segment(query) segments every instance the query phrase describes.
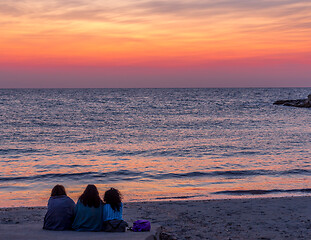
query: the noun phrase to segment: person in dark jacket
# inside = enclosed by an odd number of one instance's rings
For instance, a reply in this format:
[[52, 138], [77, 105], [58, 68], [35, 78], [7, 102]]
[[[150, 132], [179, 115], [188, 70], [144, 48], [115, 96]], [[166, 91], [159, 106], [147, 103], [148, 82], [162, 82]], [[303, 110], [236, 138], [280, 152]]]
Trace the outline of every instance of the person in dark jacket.
[[43, 229], [50, 230], [71, 230], [72, 225], [74, 217], [74, 212], [75, 204], [73, 200], [67, 196], [64, 186], [60, 185], [56, 185], [52, 190], [51, 192], [51, 196], [48, 202], [48, 209], [44, 219], [44, 222]]
[[99, 196], [99, 193], [95, 185], [88, 185], [83, 193], [80, 197], [76, 205], [75, 210], [75, 218], [73, 223], [72, 228], [77, 231], [101, 231], [102, 227], [103, 220], [102, 219], [103, 211], [102, 209], [103, 203]]

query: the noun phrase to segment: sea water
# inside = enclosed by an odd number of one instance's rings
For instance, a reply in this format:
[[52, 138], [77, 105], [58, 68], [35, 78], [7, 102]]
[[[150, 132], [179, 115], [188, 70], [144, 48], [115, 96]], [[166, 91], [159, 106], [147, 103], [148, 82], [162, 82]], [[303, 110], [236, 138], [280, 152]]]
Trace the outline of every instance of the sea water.
[[50, 194], [51, 188], [56, 184], [64, 184], [69, 196], [76, 200], [87, 184], [96, 184], [102, 197], [105, 190], [111, 187], [118, 188], [123, 194], [125, 201], [185, 200], [246, 197], [309, 195], [311, 191], [311, 120], [311, 109], [272, 105], [274, 101], [281, 99], [297, 99], [306, 98], [311, 92], [311, 88], [248, 88], [214, 89], [0, 89], [0, 206], [24, 206], [45, 205]]

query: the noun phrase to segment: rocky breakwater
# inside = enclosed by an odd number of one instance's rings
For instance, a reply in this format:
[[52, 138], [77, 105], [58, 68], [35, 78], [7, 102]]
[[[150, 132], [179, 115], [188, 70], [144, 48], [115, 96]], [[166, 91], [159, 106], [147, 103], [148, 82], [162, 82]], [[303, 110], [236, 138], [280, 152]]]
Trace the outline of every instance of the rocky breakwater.
[[279, 100], [274, 102], [273, 104], [278, 105], [290, 106], [297, 107], [307, 108], [311, 108], [311, 94], [309, 94], [307, 99], [290, 100]]

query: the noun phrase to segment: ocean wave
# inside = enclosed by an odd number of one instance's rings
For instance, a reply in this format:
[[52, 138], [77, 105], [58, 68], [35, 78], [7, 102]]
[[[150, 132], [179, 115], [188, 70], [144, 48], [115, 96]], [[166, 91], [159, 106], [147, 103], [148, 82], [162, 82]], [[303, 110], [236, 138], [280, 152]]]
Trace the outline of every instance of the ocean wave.
[[200, 197], [207, 197], [207, 195], [193, 195], [189, 196], [182, 196], [166, 197], [160, 197], [154, 198], [157, 200], [162, 200], [177, 199], [188, 199]]
[[269, 153], [262, 151], [250, 151], [245, 150], [237, 151], [232, 151], [229, 153], [225, 152], [230, 148], [225, 149], [218, 146], [189, 146], [185, 148], [186, 147], [174, 148], [175, 147], [167, 148], [160, 148], [144, 150], [118, 150], [112, 149], [102, 150], [94, 153], [95, 155], [100, 156], [104, 155], [107, 156], [121, 157], [126, 156], [133, 156], [154, 157], [195, 157], [212, 156], [227, 157], [231, 156], [256, 155], [265, 155]]
[[262, 190], [227, 190], [223, 191], [213, 192], [213, 194], [217, 194], [234, 195], [260, 195], [278, 193], [311, 193], [311, 188], [305, 188], [303, 189], [290, 189], [286, 190], [282, 189]]
[[6, 177], [2, 177], [0, 178], [0, 182], [13, 181], [27, 181], [38, 180], [38, 179], [42, 180], [46, 179], [63, 178], [71, 178], [85, 176], [90, 176], [95, 173], [91, 172], [84, 172], [82, 173], [60, 173], [55, 173], [43, 174], [28, 176], [24, 176]]
[[19, 148], [21, 149], [15, 148], [9, 148], [5, 149], [0, 149], [0, 155], [8, 155], [25, 154], [30, 154], [46, 152], [48, 150], [44, 149], [40, 149], [26, 148]]
[[[172, 147], [174, 146], [157, 148], [125, 150], [123, 149], [98, 149], [92, 150], [88, 149], [80, 150], [73, 150], [73, 151], [66, 149], [57, 150], [51, 149], [16, 148], [8, 148], [0, 149], [0, 156], [3, 155], [13, 157], [35, 154], [33, 155], [42, 155], [42, 157], [51, 156], [89, 156], [100, 157], [104, 156], [117, 157], [153, 157], [151, 158], [160, 157], [190, 158], [188, 157], [194, 158], [211, 157], [219, 159], [227, 158], [229, 157], [262, 156], [272, 154], [267, 151], [259, 151], [235, 147], [233, 146], [222, 146], [204, 145], [202, 146], [190, 145], [186, 147], [182, 146]], [[88, 143], [92, 142], [91, 138], [70, 137], [68, 134], [61, 137], [63, 138], [57, 140], [57, 144], [69, 142], [76, 144]], [[29, 143], [32, 142], [36, 142], [38, 137], [37, 135], [20, 136], [20, 141]], [[48, 142], [54, 142], [53, 137], [44, 140]]]
[[220, 176], [229, 177], [241, 177], [241, 178], [250, 176], [267, 175], [293, 175], [298, 174], [305, 175], [309, 175], [311, 174], [311, 170], [301, 169], [294, 169], [290, 170], [281, 171], [265, 170], [240, 170], [222, 171], [200, 172], [177, 173], [174, 173], [158, 174], [152, 177], [158, 179], [176, 178], [193, 177], [216, 177]]
[[293, 169], [289, 170], [282, 171], [262, 170], [240, 170], [220, 171], [200, 172], [200, 171], [181, 173], [158, 173], [124, 170], [115, 171], [107, 172], [89, 172], [67, 173], [51, 173], [28, 176], [1, 177], [0, 178], [0, 182], [11, 181], [28, 181], [50, 179], [81, 179], [83, 176], [83, 179], [94, 179], [99, 180], [104, 179], [125, 181], [142, 180], [151, 179], [155, 180], [168, 179], [173, 179], [209, 177], [217, 177], [238, 178], [242, 178], [256, 176], [263, 176], [261, 175], [269, 176], [304, 175], [311, 175], [311, 170], [301, 169]]
[[69, 179], [71, 180], [76, 179], [80, 180], [83, 176], [83, 180], [90, 179], [95, 179], [108, 178], [115, 177], [115, 176], [120, 178], [120, 180], [132, 180], [136, 179], [140, 176], [144, 174], [142, 173], [134, 172], [126, 170], [119, 170], [121, 171], [116, 171], [103, 173], [99, 172], [91, 172], [69, 173], [55, 173], [41, 174], [29, 176], [25, 176], [5, 177], [0, 177], [0, 182], [13, 181], [27, 181], [51, 179]]

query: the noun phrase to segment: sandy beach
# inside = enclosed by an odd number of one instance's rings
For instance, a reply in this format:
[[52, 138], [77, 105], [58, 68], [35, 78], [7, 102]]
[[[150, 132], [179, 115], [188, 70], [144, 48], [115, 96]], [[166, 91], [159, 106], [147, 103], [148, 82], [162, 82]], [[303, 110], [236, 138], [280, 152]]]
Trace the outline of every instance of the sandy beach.
[[[131, 225], [136, 219], [147, 219], [151, 221], [153, 227], [163, 226], [165, 229], [165, 233], [176, 239], [285, 239], [310, 239], [311, 233], [311, 197], [284, 197], [282, 198], [233, 199], [225, 200], [181, 201], [153, 202], [147, 202], [125, 203], [124, 214], [124, 219]], [[20, 207], [16, 208], [0, 208], [0, 233], [1, 239], [21, 239], [22, 233], [13, 229], [24, 229], [25, 233], [32, 226], [38, 226], [29, 232], [27, 238], [37, 235], [39, 231], [44, 234], [50, 231], [44, 231], [40, 229], [46, 209], [45, 207]], [[63, 235], [72, 239], [100, 239], [118, 239], [117, 235], [108, 235], [105, 233], [97, 233], [98, 235], [90, 233], [62, 232], [53, 233], [55, 239], [56, 233], [60, 240]], [[123, 239], [146, 239], [149, 235], [128, 235], [132, 233], [125, 233]]]

